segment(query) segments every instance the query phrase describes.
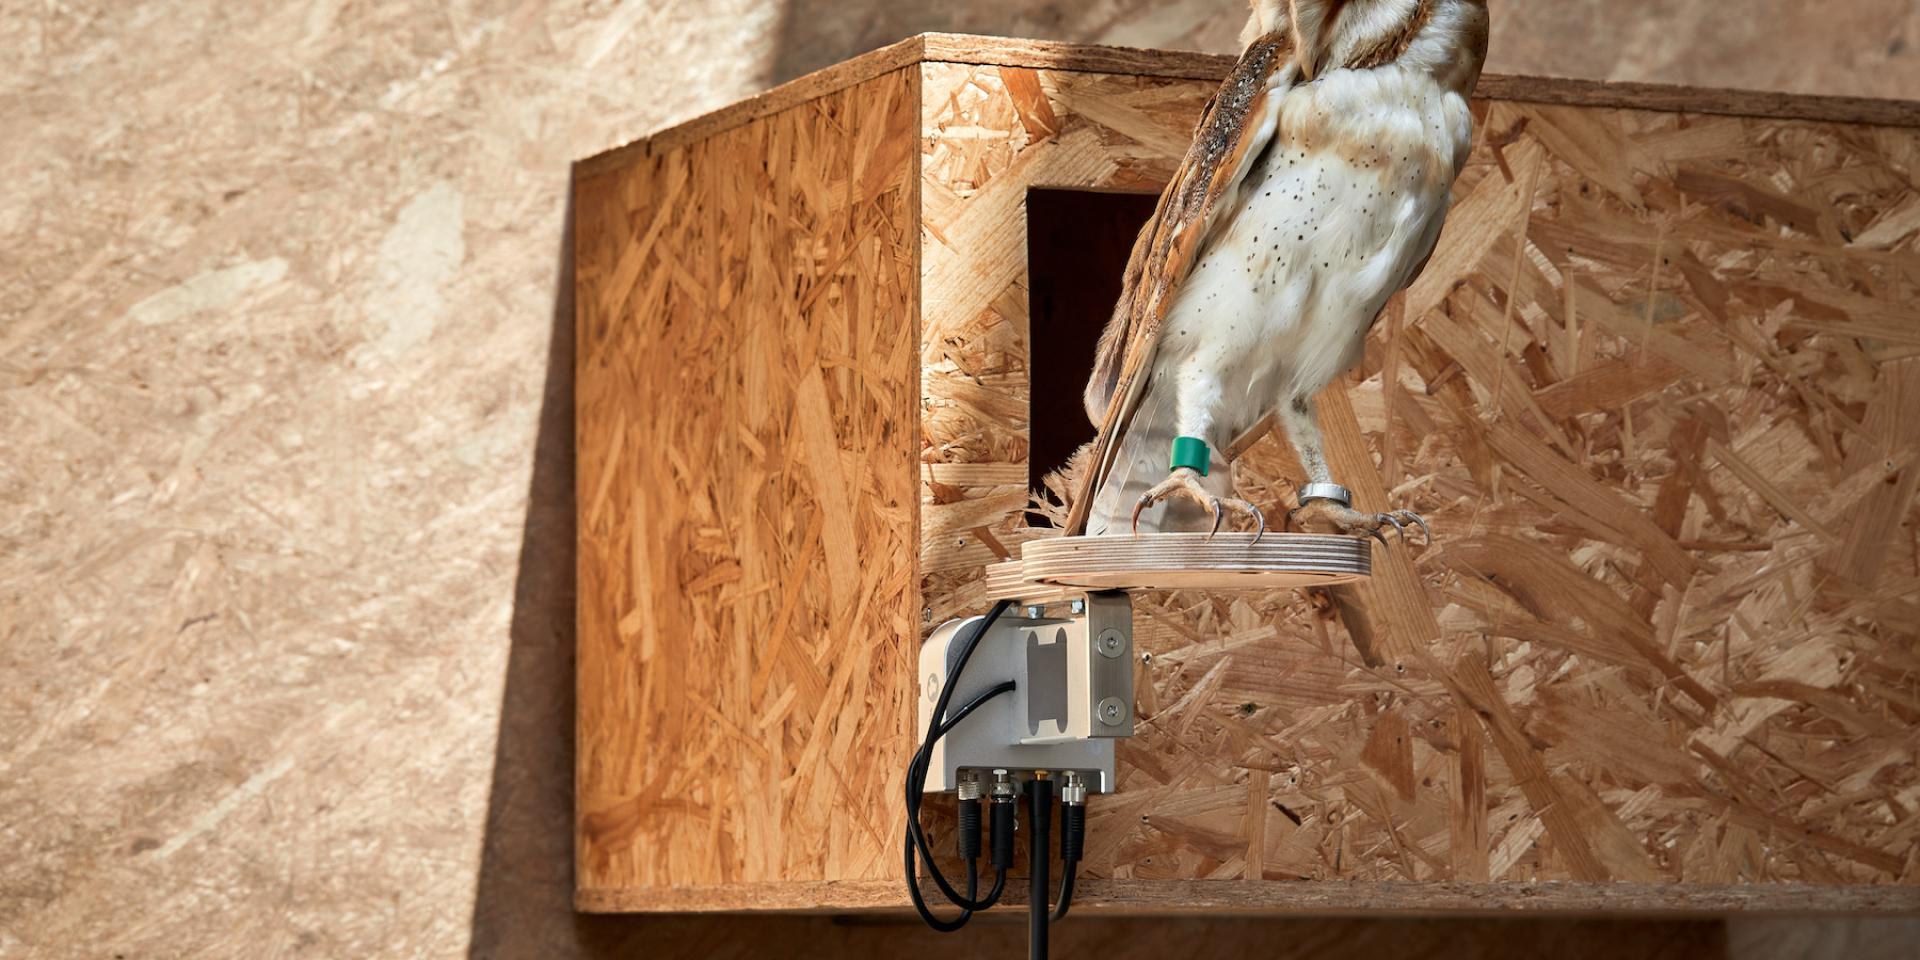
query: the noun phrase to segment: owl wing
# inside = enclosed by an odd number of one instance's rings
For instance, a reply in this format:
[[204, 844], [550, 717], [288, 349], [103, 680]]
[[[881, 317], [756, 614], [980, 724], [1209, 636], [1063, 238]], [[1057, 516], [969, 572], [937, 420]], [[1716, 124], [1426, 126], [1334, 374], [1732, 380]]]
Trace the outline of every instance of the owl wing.
[[1254, 40], [1203, 111], [1194, 140], [1133, 246], [1114, 314], [1099, 340], [1093, 374], [1084, 395], [1088, 413], [1100, 429], [1068, 518], [1066, 535], [1083, 534], [1097, 492], [1110, 472], [1128, 426], [1141, 401], [1167, 312], [1215, 223], [1224, 198], [1231, 197], [1275, 135], [1280, 102], [1300, 77], [1289, 33], [1276, 31]]

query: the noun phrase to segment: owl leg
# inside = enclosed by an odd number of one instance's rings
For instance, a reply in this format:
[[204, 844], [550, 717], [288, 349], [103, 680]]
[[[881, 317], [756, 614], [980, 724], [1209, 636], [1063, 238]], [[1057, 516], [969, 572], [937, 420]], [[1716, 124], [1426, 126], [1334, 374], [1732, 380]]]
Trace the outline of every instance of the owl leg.
[[1384, 529], [1390, 526], [1404, 542], [1406, 524], [1418, 525], [1431, 543], [1431, 531], [1425, 520], [1413, 512], [1404, 510], [1370, 514], [1351, 509], [1351, 493], [1332, 478], [1315, 412], [1309, 398], [1301, 396], [1281, 405], [1279, 417], [1307, 473], [1308, 482], [1301, 490], [1301, 504], [1287, 514], [1287, 527], [1291, 529], [1297, 520], [1303, 528], [1310, 523], [1323, 523], [1344, 534], [1366, 534], [1385, 544]]
[[[1181, 500], [1200, 508], [1211, 521], [1209, 536], [1219, 533], [1226, 511], [1245, 512], [1254, 523], [1257, 543], [1267, 530], [1263, 512], [1249, 502], [1231, 497], [1231, 464], [1216, 456], [1214, 446], [1209, 442], [1220, 405], [1221, 390], [1216, 361], [1193, 364], [1175, 373], [1174, 390], [1177, 412], [1171, 423], [1175, 433], [1167, 459], [1169, 473], [1165, 479], [1142, 494], [1134, 504], [1131, 520], [1134, 533], [1139, 534], [1142, 512], [1165, 500], [1170, 508]], [[1192, 515], [1192, 511], [1161, 510], [1160, 523], [1180, 523]]]

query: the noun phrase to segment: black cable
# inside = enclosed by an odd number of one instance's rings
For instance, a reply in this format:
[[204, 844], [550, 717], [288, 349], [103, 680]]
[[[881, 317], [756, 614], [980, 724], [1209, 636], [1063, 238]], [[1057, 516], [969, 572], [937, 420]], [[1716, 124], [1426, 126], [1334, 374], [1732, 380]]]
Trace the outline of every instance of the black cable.
[[997, 794], [993, 797], [992, 812], [992, 839], [991, 862], [997, 872], [1004, 873], [1012, 867], [1014, 862], [1014, 845], [1016, 826], [1016, 801], [1010, 793], [1005, 795]]
[[995, 697], [1014, 691], [1018, 687], [1015, 681], [1007, 680], [991, 688], [963, 706], [950, 718], [937, 729], [935, 740], [943, 737], [973, 713]]
[[[1006, 868], [997, 866], [994, 883], [986, 897], [976, 900], [977, 878], [977, 864], [971, 859], [967, 860], [968, 881], [966, 894], [962, 895], [950, 887], [927, 850], [924, 835], [919, 829], [918, 819], [920, 803], [910, 802], [909, 807], [908, 841], [902, 844], [905, 854], [905, 874], [911, 899], [923, 920], [936, 930], [950, 932], [965, 924], [973, 912], [990, 908], [997, 903], [1003, 893], [1006, 879]], [[918, 886], [916, 854], [927, 862], [929, 873], [950, 903], [961, 908], [962, 914], [953, 921], [941, 921], [928, 910]], [[915, 758], [920, 767], [918, 785], [924, 786], [924, 754]], [[916, 785], [914, 775], [910, 769], [909, 788]], [[970, 706], [976, 707], [989, 698], [983, 698]]]
[[977, 797], [962, 798], [958, 801], [958, 827], [956, 833], [957, 856], [961, 862], [970, 864], [978, 860], [981, 850], [981, 799]]
[[1056, 923], [1066, 918], [1071, 905], [1077, 868], [1084, 848], [1085, 822], [1085, 807], [1083, 803], [1067, 802], [1064, 793], [1061, 808], [1061, 825], [1060, 848], [1062, 863], [1062, 873], [1055, 907], [1049, 919]]
[[1055, 906], [1049, 917], [1050, 921], [1056, 923], [1066, 918], [1070, 907], [1074, 890], [1075, 864], [1065, 863], [1062, 867], [1063, 872], [1061, 877]]
[[[966, 925], [975, 909], [984, 909], [996, 903], [1004, 889], [1005, 873], [998, 869], [995, 883], [987, 898], [975, 901], [978, 875], [976, 862], [968, 861], [967, 893], [963, 895], [954, 890], [934, 860], [919, 822], [919, 813], [933, 745], [956, 724], [993, 697], [1012, 689], [1011, 682], [1000, 685], [971, 702], [949, 721], [947, 712], [960, 675], [987, 631], [1012, 604], [1011, 599], [997, 602], [968, 634], [952, 664], [934, 708], [926, 735], [909, 765], [905, 801], [908, 817], [904, 854], [904, 874], [911, 900], [924, 922], [938, 931], [950, 932]], [[930, 876], [945, 897], [962, 909], [954, 920], [943, 920], [931, 913], [919, 889], [916, 859], [925, 859]]]
[[[905, 856], [905, 874], [911, 902], [925, 923], [937, 932], [952, 932], [961, 929], [971, 918], [973, 911], [963, 909], [954, 920], [943, 920], [932, 913], [921, 894], [916, 875], [915, 851], [911, 845], [903, 845]], [[970, 861], [967, 865], [967, 884], [969, 899], [976, 890], [978, 876], [976, 863]], [[996, 890], [1004, 884], [1003, 876], [996, 884]]]
[[[968, 911], [984, 910], [996, 904], [1004, 887], [1004, 869], [998, 870], [994, 886], [986, 898], [975, 900], [971, 890], [964, 896], [953, 890], [935, 862], [919, 821], [919, 814], [931, 752], [932, 745], [987, 702], [1016, 688], [1015, 681], [1004, 681], [973, 699], [948, 719], [930, 730], [931, 736], [911, 761], [908, 776], [908, 819], [909, 848], [927, 863], [929, 875], [946, 898], [954, 905]], [[917, 867], [908, 873], [910, 878], [917, 875]], [[923, 912], [923, 919], [931, 916]]]
[[1029, 960], [1047, 960], [1049, 949], [1048, 877], [1050, 852], [1047, 845], [1052, 809], [1052, 781], [1037, 776], [1027, 782], [1029, 815]]

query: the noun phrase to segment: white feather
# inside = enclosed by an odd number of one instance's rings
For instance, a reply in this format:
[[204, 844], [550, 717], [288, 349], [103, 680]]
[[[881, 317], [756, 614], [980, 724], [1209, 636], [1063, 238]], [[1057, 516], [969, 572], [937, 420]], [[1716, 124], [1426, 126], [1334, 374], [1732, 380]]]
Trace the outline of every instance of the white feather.
[[[1088, 533], [1124, 532], [1137, 498], [1167, 474], [1168, 449], [1174, 436], [1201, 436], [1216, 452], [1206, 487], [1223, 497], [1231, 492], [1230, 466], [1219, 452], [1276, 408], [1314, 395], [1357, 360], [1371, 322], [1432, 250], [1447, 210], [1449, 191], [1471, 141], [1471, 119], [1464, 96], [1441, 85], [1429, 70], [1391, 66], [1370, 70], [1336, 70], [1288, 92], [1270, 118], [1275, 138], [1220, 212], [1192, 271], [1175, 296], [1145, 386], [1147, 393], [1124, 438], [1114, 470], [1097, 495]], [[1185, 501], [1162, 500], [1142, 515], [1142, 530], [1206, 528], [1205, 514]], [[1410, 0], [1374, 0], [1366, 15], [1405, 17]]]

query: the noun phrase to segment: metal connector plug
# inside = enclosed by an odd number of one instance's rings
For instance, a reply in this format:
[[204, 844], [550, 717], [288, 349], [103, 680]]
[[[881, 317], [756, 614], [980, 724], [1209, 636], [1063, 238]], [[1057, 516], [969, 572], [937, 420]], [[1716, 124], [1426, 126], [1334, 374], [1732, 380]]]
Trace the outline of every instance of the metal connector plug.
[[994, 780], [989, 791], [996, 801], [1003, 799], [1010, 801], [1016, 796], [1016, 786], [1014, 781], [1007, 770], [994, 770]]
[[1064, 774], [1063, 784], [1060, 789], [1060, 799], [1063, 804], [1072, 805], [1084, 805], [1087, 798], [1087, 789], [1084, 779], [1078, 772], [1069, 771]]
[[956, 787], [958, 799], [962, 801], [979, 800], [984, 794], [984, 788], [977, 773], [969, 772], [960, 773]]

